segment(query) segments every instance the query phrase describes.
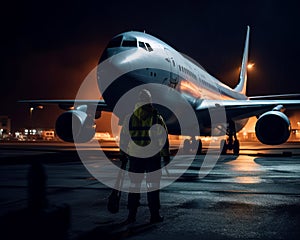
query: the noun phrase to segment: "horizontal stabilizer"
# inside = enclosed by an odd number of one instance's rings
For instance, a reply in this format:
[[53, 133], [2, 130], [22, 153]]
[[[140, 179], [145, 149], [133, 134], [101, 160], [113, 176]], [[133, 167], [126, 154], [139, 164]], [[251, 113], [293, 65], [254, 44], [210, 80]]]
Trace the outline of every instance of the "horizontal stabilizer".
[[252, 96], [247, 98], [250, 100], [260, 100], [267, 99], [265, 100], [278, 99], [288, 99], [286, 100], [295, 99], [300, 99], [300, 94], [280, 94], [278, 95], [274, 95], [258, 96]]

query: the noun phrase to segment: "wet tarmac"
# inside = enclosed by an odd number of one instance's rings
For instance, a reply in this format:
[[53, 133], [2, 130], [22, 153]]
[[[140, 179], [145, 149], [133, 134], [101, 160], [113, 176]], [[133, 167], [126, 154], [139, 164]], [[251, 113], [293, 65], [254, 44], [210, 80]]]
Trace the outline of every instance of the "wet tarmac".
[[[189, 168], [178, 180], [161, 190], [161, 213], [165, 217], [164, 222], [157, 224], [147, 224], [149, 220], [149, 213], [145, 194], [142, 194], [141, 205], [139, 209], [136, 224], [129, 228], [120, 224], [127, 217], [126, 201], [127, 193], [123, 193], [121, 197], [119, 214], [112, 214], [107, 211], [107, 202], [111, 189], [94, 178], [82, 164], [73, 146], [62, 144], [0, 144], [0, 215], [2, 223], [8, 218], [10, 222], [9, 231], [1, 226], [1, 239], [18, 239], [24, 235], [22, 225], [40, 233], [40, 239], [45, 239], [45, 235], [58, 227], [55, 221], [46, 220], [47, 228], [45, 232], [37, 230], [41, 225], [36, 223], [28, 224], [25, 217], [21, 219], [18, 213], [28, 207], [28, 175], [31, 161], [41, 161], [47, 176], [47, 193], [48, 209], [61, 209], [63, 205], [70, 208], [70, 224], [66, 224], [65, 231], [60, 231], [57, 239], [154, 239], [298, 239], [300, 235], [300, 143], [289, 143], [276, 148], [271, 148], [255, 143], [247, 143], [242, 145], [241, 154], [237, 156], [229, 155], [222, 155], [208, 173], [204, 175], [199, 175], [199, 171], [205, 160], [206, 154], [198, 155], [190, 166], [186, 166], [184, 161], [177, 165], [177, 169], [169, 169], [169, 174], [173, 174], [179, 169]], [[110, 158], [117, 158], [117, 153], [113, 145], [107, 143], [105, 151]], [[82, 147], [87, 152], [97, 151], [96, 147]], [[169, 179], [165, 171], [162, 181]]]

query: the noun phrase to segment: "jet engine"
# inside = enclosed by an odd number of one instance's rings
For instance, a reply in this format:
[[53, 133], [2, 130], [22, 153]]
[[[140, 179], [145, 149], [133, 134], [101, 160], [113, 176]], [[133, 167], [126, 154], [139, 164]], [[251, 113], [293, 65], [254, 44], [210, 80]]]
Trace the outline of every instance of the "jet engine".
[[290, 136], [291, 128], [290, 122], [288, 118], [281, 110], [283, 107], [280, 105], [275, 108], [271, 111], [269, 111], [261, 115], [257, 121], [255, 128], [257, 138], [261, 142], [268, 145], [278, 145], [286, 142]]
[[70, 110], [60, 115], [56, 121], [55, 130], [56, 128], [56, 133], [63, 141], [70, 142], [76, 142], [80, 143], [89, 141], [94, 137], [95, 133], [95, 126], [94, 119], [87, 114], [86, 112], [79, 110]]

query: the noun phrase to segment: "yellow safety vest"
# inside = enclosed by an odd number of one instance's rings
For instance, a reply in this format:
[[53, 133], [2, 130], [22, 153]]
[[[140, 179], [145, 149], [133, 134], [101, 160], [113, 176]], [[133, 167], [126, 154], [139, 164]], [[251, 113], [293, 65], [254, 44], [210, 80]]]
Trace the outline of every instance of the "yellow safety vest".
[[[131, 116], [127, 116], [124, 122], [130, 124], [128, 125], [124, 124], [121, 132], [120, 139], [120, 146], [125, 150], [128, 155], [134, 155], [137, 151], [136, 147], [133, 143], [137, 145], [142, 147], [146, 146], [151, 143], [151, 138], [150, 134], [154, 135], [153, 136], [152, 140], [156, 141], [155, 144], [157, 144], [157, 148], [160, 149], [160, 156], [169, 156], [169, 142], [167, 137], [165, 142], [163, 136], [163, 131], [167, 133], [167, 129], [162, 117], [154, 108], [151, 113], [147, 112], [141, 107], [137, 106], [135, 111]], [[162, 125], [163, 129], [154, 127], [151, 132], [149, 131], [151, 127], [156, 124]], [[132, 141], [127, 141], [124, 139], [130, 139], [131, 137]]]

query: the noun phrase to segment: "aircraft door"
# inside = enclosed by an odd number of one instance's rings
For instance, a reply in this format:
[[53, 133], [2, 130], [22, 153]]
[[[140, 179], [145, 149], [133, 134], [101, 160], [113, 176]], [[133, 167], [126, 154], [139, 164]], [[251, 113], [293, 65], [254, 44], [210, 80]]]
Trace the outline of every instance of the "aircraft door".
[[[170, 74], [169, 78], [165, 81], [164, 82], [164, 83], [173, 88], [177, 88], [176, 87], [179, 81], [178, 68], [176, 61], [176, 60], [173, 56], [171, 52], [166, 48], [165, 47], [166, 59], [170, 65]], [[167, 80], [167, 84], [166, 82]]]

